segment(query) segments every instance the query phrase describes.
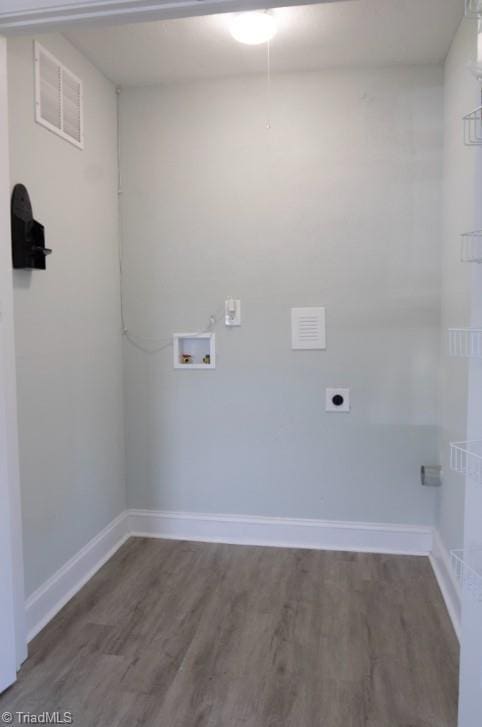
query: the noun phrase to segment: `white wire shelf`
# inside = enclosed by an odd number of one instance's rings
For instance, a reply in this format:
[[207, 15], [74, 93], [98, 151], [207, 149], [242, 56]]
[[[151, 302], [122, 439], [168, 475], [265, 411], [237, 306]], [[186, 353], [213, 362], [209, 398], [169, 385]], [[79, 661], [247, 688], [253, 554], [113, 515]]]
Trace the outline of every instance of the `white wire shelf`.
[[466, 328], [454, 329], [449, 329], [449, 356], [469, 358], [482, 358], [482, 329]]
[[453, 571], [458, 582], [463, 590], [471, 594], [477, 602], [482, 603], [482, 549], [471, 549], [467, 550], [452, 550], [450, 554]]
[[482, 145], [482, 105], [463, 117], [464, 127], [464, 143], [468, 146], [477, 146]]
[[482, 0], [465, 0], [465, 13], [466, 17], [473, 18], [482, 18]]
[[469, 477], [478, 484], [482, 484], [482, 441], [476, 440], [477, 441], [455, 442], [450, 444], [450, 466], [452, 470], [458, 473]]
[[461, 235], [461, 262], [467, 262], [482, 263], [482, 230], [477, 230], [471, 232], [465, 233]]

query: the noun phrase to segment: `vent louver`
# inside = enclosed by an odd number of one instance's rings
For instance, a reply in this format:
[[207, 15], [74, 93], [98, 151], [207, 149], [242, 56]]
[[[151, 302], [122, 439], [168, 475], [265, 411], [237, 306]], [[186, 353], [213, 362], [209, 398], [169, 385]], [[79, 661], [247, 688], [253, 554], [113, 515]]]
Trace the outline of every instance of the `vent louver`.
[[40, 44], [36, 42], [34, 47], [35, 59], [36, 103], [36, 121], [40, 124], [81, 149], [83, 148], [83, 104], [82, 81]]
[[319, 349], [326, 349], [325, 314], [325, 308], [321, 307], [305, 307], [303, 308], [293, 308], [291, 312], [292, 336], [292, 349], [296, 350]]

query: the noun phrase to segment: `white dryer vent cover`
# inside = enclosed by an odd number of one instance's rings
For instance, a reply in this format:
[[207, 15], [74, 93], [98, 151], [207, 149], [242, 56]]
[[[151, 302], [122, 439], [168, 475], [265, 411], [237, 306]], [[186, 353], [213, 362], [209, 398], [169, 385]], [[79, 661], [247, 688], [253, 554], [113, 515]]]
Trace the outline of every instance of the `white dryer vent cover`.
[[292, 339], [292, 350], [307, 350], [312, 349], [317, 350], [326, 349], [325, 307], [303, 307], [301, 308], [292, 308], [291, 315]]

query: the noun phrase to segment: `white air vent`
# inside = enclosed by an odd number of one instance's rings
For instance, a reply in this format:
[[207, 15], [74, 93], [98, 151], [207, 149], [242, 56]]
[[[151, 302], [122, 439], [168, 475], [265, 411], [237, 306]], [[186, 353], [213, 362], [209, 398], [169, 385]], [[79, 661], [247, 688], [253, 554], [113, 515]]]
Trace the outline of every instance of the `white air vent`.
[[291, 312], [292, 336], [292, 349], [296, 350], [319, 349], [326, 349], [325, 311], [325, 307], [304, 307], [302, 308], [293, 308]]
[[77, 77], [41, 45], [35, 41], [34, 49], [35, 62], [36, 113], [35, 117], [37, 122], [78, 147], [83, 149], [83, 106], [82, 81]]

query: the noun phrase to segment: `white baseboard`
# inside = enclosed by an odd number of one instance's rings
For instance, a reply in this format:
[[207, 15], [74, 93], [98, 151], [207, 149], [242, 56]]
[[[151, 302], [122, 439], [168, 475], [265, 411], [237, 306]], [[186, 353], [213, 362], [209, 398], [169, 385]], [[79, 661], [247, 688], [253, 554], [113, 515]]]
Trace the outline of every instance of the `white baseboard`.
[[127, 513], [123, 512], [68, 561], [28, 598], [26, 602], [27, 638], [29, 642], [60, 610], [120, 547], [129, 536], [127, 518]]
[[95, 537], [26, 600], [26, 615], [29, 641], [42, 629], [119, 548], [129, 536], [137, 536], [196, 541], [252, 545], [413, 555], [429, 555], [432, 550], [433, 529], [428, 526], [410, 526], [370, 523], [343, 522], [303, 519], [136, 510], [128, 510], [119, 516]]
[[433, 547], [429, 557], [439, 586], [442, 594], [457, 637], [460, 641], [461, 621], [461, 598], [460, 587], [454, 575], [450, 563], [450, 558], [449, 553], [442, 540], [437, 530], [434, 530], [433, 539]]
[[338, 550], [382, 553], [428, 555], [432, 549], [432, 528], [428, 526], [404, 526], [400, 525], [267, 517], [137, 510], [128, 510], [128, 517], [130, 535], [200, 541], [331, 550]]

